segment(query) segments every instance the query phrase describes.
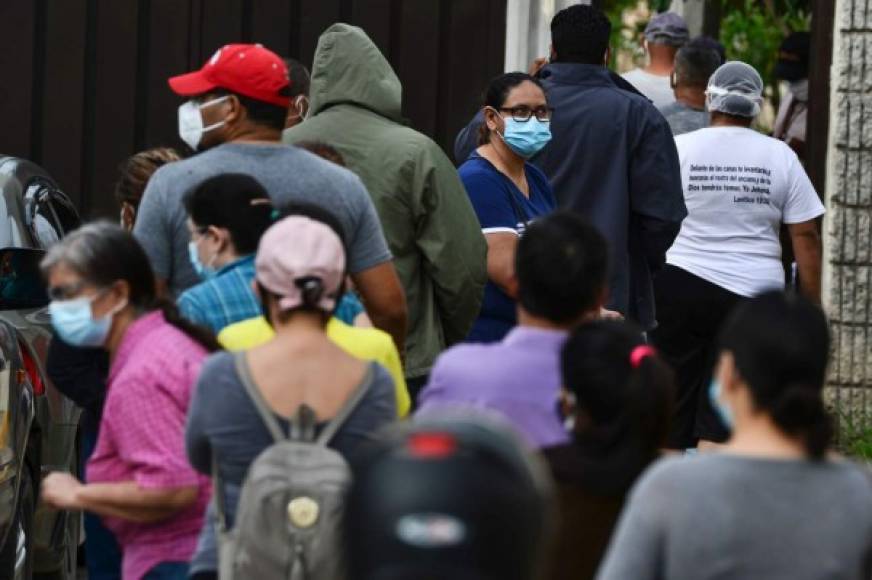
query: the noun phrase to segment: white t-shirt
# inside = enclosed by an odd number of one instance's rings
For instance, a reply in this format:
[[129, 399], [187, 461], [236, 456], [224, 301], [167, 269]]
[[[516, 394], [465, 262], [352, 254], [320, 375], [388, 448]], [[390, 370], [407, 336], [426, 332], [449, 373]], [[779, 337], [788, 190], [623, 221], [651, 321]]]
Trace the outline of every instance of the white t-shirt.
[[651, 100], [658, 109], [675, 102], [674, 90], [672, 89], [669, 76], [664, 76], [654, 75], [641, 69], [635, 69], [622, 75], [623, 78], [635, 87], [643, 94]]
[[753, 296], [765, 290], [784, 287], [779, 231], [782, 223], [793, 224], [805, 222], [821, 216], [825, 210], [795, 153], [784, 143], [750, 129], [735, 127], [710, 127], [675, 137], [680, 159], [682, 182], [688, 214], [672, 247], [667, 254], [667, 262], [734, 293], [744, 296]]

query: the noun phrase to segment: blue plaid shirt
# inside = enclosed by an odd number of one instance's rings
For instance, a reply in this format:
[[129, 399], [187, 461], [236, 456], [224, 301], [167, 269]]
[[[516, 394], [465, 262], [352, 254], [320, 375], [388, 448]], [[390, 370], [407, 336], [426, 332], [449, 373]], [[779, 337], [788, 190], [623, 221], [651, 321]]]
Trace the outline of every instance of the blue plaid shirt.
[[252, 289], [252, 282], [255, 277], [255, 258], [253, 254], [237, 260], [221, 268], [213, 278], [202, 282], [182, 293], [178, 300], [178, 307], [183, 316], [193, 322], [211, 328], [216, 334], [228, 325], [262, 315], [261, 306]]

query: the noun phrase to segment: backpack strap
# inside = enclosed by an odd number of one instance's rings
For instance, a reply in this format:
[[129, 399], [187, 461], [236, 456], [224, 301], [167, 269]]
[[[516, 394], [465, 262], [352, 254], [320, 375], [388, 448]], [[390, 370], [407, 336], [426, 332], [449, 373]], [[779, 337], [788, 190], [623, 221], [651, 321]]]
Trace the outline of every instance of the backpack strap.
[[327, 446], [332, 439], [354, 411], [369, 391], [371, 387], [375, 377], [372, 364], [368, 365], [366, 374], [363, 380], [348, 398], [342, 407], [334, 417], [324, 428], [318, 437], [315, 443], [321, 446]]
[[276, 443], [286, 441], [287, 439], [274, 413], [270, 410], [259, 389], [255, 384], [251, 375], [249, 366], [245, 358], [245, 352], [237, 352], [234, 356], [235, 367], [240, 379], [264, 424], [267, 428]]

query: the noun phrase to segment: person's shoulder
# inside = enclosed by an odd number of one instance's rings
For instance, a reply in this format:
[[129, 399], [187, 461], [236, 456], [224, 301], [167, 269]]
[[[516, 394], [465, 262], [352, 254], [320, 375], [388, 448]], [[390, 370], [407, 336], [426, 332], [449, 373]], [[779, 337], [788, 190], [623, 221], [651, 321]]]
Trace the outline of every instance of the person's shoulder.
[[365, 352], [370, 355], [364, 358], [375, 359], [385, 357], [393, 346], [392, 338], [385, 331], [372, 327], [358, 327], [349, 325], [334, 317], [329, 322], [327, 328], [327, 334], [337, 344], [350, 346], [357, 351]]
[[235, 359], [235, 353], [224, 351], [219, 351], [209, 355], [204, 362], [202, 368], [198, 381], [202, 383], [210, 383], [214, 380], [219, 380], [227, 377], [234, 371]]
[[259, 316], [232, 324], [227, 326], [219, 333], [217, 338], [219, 343], [226, 349], [230, 351], [248, 350], [269, 341], [273, 335], [273, 330], [263, 316]]
[[430, 375], [443, 377], [452, 376], [462, 377], [480, 373], [492, 371], [491, 362], [495, 357], [499, 359], [502, 351], [501, 343], [466, 343], [453, 346], [442, 353], [435, 362]]
[[636, 494], [683, 494], [684, 490], [705, 489], [704, 484], [701, 480], [707, 480], [713, 477], [717, 478], [719, 467], [723, 462], [723, 458], [717, 454], [701, 455], [672, 454], [662, 457], [652, 464], [640, 477], [636, 485]]

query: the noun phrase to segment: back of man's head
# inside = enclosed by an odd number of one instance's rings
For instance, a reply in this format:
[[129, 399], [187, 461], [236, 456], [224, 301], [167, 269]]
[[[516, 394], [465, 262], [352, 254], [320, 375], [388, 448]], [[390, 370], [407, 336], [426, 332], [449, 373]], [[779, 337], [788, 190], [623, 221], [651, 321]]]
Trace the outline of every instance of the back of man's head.
[[608, 270], [608, 253], [607, 242], [599, 232], [583, 218], [569, 211], [558, 211], [530, 224], [518, 244], [515, 265], [518, 282], [518, 297], [520, 305], [530, 315], [558, 324], [573, 324], [586, 314], [595, 311], [600, 307], [606, 285]]
[[602, 65], [608, 48], [611, 31], [611, 23], [605, 14], [600, 10], [594, 7], [585, 5], [573, 5], [557, 13], [552, 20], [551, 25], [552, 44], [556, 62]]
[[688, 44], [679, 50], [675, 58], [675, 82], [678, 87], [691, 87], [706, 90], [709, 79], [722, 63], [720, 55], [713, 49]]

